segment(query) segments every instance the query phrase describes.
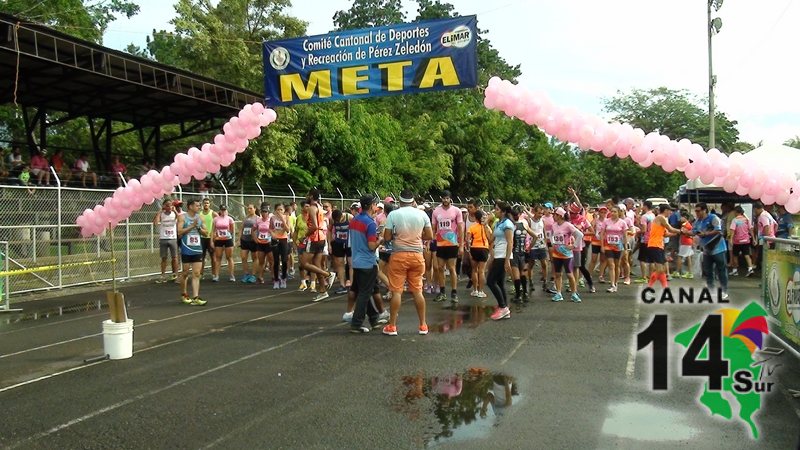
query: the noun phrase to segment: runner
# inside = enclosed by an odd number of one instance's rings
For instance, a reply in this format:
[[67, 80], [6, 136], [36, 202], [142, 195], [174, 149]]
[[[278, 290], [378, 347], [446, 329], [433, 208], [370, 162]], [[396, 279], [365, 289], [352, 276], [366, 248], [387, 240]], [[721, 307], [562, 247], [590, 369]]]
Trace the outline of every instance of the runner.
[[755, 272], [755, 267], [752, 262], [750, 255], [750, 249], [752, 241], [752, 226], [749, 220], [745, 215], [742, 206], [737, 206], [734, 208], [735, 214], [734, 218], [730, 222], [730, 231], [732, 246], [730, 250], [730, 259], [734, 267], [729, 275], [734, 276], [738, 275], [738, 269], [739, 257], [743, 256], [747, 265], [747, 272], [746, 276], [749, 277]]
[[335, 209], [332, 213], [332, 221], [329, 229], [331, 246], [331, 251], [333, 258], [333, 267], [337, 274], [341, 287], [334, 293], [339, 294], [345, 294], [349, 289], [352, 277], [346, 269], [351, 266], [351, 248], [349, 240], [349, 227], [350, 221], [354, 218], [348, 213]]
[[467, 231], [466, 240], [466, 244], [470, 252], [472, 263], [472, 271], [471, 278], [473, 289], [470, 295], [480, 298], [484, 298], [487, 296], [484, 290], [485, 282], [485, 268], [489, 255], [489, 241], [492, 231], [485, 222], [485, 213], [481, 210], [476, 209], [474, 213], [474, 222]]
[[[693, 244], [693, 240], [691, 236], [692, 224], [688, 212], [683, 212], [681, 215], [681, 226], [680, 245], [678, 255], [678, 263], [676, 269], [682, 278], [689, 279], [694, 279], [693, 268], [693, 259], [694, 253]], [[684, 272], [684, 261], [686, 264]]]
[[[568, 206], [569, 212], [570, 223], [583, 233], [584, 237], [575, 243], [573, 262], [573, 275], [577, 281], [582, 274], [583, 278], [579, 281], [579, 286], [583, 286], [585, 280], [589, 288], [589, 292], [593, 293], [596, 292], [591, 274], [587, 269], [585, 265], [589, 251], [584, 252], [584, 249], [588, 250], [594, 230], [586, 218], [582, 213], [583, 209], [579, 202], [573, 202]], [[573, 189], [569, 188], [573, 193], [577, 200], [577, 195]], [[589, 234], [588, 242], [586, 235]]]
[[315, 282], [311, 282], [309, 272], [303, 269], [302, 264], [302, 257], [308, 244], [308, 240], [306, 236], [308, 232], [308, 216], [309, 204], [307, 200], [301, 200], [301, 209], [296, 218], [293, 238], [297, 252], [298, 258], [300, 277], [299, 291], [306, 291], [311, 287], [312, 291], [316, 289]]
[[[372, 217], [375, 213], [376, 203], [374, 196], [366, 195], [360, 199], [361, 213], [351, 219], [347, 226], [347, 237], [335, 236], [341, 244], [342, 240], [351, 244], [346, 248], [352, 251], [353, 278], [350, 290], [355, 296], [354, 310], [351, 317], [351, 333], [365, 333], [388, 322], [370, 299], [378, 291], [377, 284], [377, 266], [375, 256], [375, 252], [378, 246], [377, 231], [377, 226]], [[335, 226], [340, 223], [343, 216], [342, 211], [335, 210], [333, 215]], [[344, 228], [339, 226], [334, 233], [344, 233]], [[334, 254], [344, 254], [344, 251], [337, 250], [334, 246]], [[369, 327], [363, 325], [366, 316], [369, 320]], [[334, 258], [344, 259], [343, 255]]]
[[473, 224], [480, 222], [476, 220], [475, 215], [478, 209], [478, 205], [476, 201], [472, 199], [469, 199], [466, 206], [467, 212], [464, 222], [465, 238], [465, 249], [462, 261], [462, 270], [468, 277], [467, 289], [471, 289], [471, 295], [475, 292], [474, 288], [474, 282], [472, 278], [473, 273], [474, 273], [470, 247], [467, 245], [466, 235]]
[[[763, 269], [762, 265], [763, 249], [765, 241], [764, 237], [775, 237], [777, 222], [770, 213], [765, 210], [763, 203], [758, 201], [753, 204], [753, 211], [756, 225], [753, 229], [753, 239], [756, 245], [755, 252], [755, 264], [758, 269]], [[769, 242], [769, 248], [774, 248], [774, 242]]]
[[[199, 213], [206, 229], [207, 230], [211, 231], [213, 226], [213, 220], [218, 214], [210, 208], [210, 201], [207, 197], [202, 200], [202, 209]], [[211, 274], [218, 273], [216, 269], [214, 255], [215, 251], [212, 245], [211, 235], [207, 237], [201, 237], [203, 263], [205, 266], [206, 255], [211, 259]]]
[[[548, 263], [552, 269], [552, 259], [549, 251], [552, 245], [551, 236], [552, 238], [552, 229], [555, 222], [553, 215], [554, 205], [550, 202], [544, 203], [544, 207], [542, 219], [544, 224], [544, 233], [546, 246], [548, 250], [547, 255]], [[557, 292], [554, 288], [554, 271], [551, 270], [550, 277], [548, 286], [546, 276], [542, 277], [543, 289], [546, 293], [553, 294]]]
[[[285, 214], [284, 205], [280, 203], [275, 205], [275, 212], [270, 218], [270, 222], [269, 226], [272, 235], [273, 275], [273, 289], [286, 289], [288, 253], [289, 249], [288, 243], [289, 231], [288, 227], [289, 223]], [[280, 268], [280, 277], [279, 274], [279, 266]]]
[[506, 202], [496, 201], [494, 208], [494, 215], [498, 222], [493, 231], [491, 240], [493, 251], [493, 256], [488, 273], [486, 282], [496, 299], [498, 305], [491, 316], [492, 320], [510, 319], [511, 316], [505, 289], [505, 283], [506, 273], [511, 272], [512, 248], [515, 225], [514, 224], [512, 208]]
[[[607, 289], [607, 292], [618, 292], [618, 287], [617, 282], [619, 278], [620, 265], [620, 261], [624, 249], [626, 232], [628, 228], [628, 223], [620, 218], [620, 209], [616, 206], [611, 208], [610, 216], [603, 222], [600, 232], [600, 237], [605, 254], [605, 263], [610, 268], [609, 280], [612, 286]], [[601, 264], [601, 273], [604, 270]]]
[[567, 273], [570, 286], [571, 296], [571, 300], [576, 303], [580, 303], [582, 301], [577, 292], [577, 283], [571, 266], [574, 253], [575, 244], [583, 239], [583, 233], [565, 219], [568, 219], [566, 211], [560, 207], [555, 210], [554, 214], [555, 222], [552, 229], [551, 245], [551, 255], [553, 263], [553, 270], [555, 277], [555, 283], [556, 293], [551, 300], [555, 302], [562, 301], [563, 297], [561, 293], [563, 284], [562, 271]]
[[535, 236], [534, 232], [530, 227], [527, 220], [521, 217], [523, 209], [521, 205], [515, 205], [512, 209], [512, 215], [514, 222], [514, 227], [512, 247], [511, 274], [515, 289], [515, 295], [512, 301], [517, 304], [527, 303], [529, 301], [527, 287], [528, 289], [525, 245], [527, 236]]
[[659, 214], [657, 214], [651, 224], [650, 234], [647, 245], [647, 250], [652, 264], [650, 277], [648, 282], [648, 286], [652, 287], [656, 281], [660, 282], [663, 288], [668, 288], [668, 280], [667, 278], [668, 270], [665, 247], [665, 237], [671, 234], [677, 236], [681, 231], [669, 225], [668, 218], [671, 213], [671, 207], [667, 204], [661, 204], [658, 208]]
[[450, 299], [453, 305], [458, 304], [457, 287], [458, 277], [456, 269], [456, 261], [463, 253], [463, 220], [461, 210], [451, 205], [451, 193], [445, 189], [441, 195], [442, 204], [434, 210], [431, 221], [436, 239], [436, 256], [438, 264], [441, 270], [437, 279], [440, 287], [439, 295], [433, 301], [440, 302], [447, 300], [445, 292], [445, 270], [449, 271], [451, 288]]
[[162, 208], [155, 216], [153, 220], [153, 224], [159, 227], [159, 249], [161, 261], [161, 276], [155, 283], [163, 283], [167, 281], [166, 274], [167, 258], [168, 252], [171, 259], [172, 275], [172, 280], [176, 280], [178, 275], [178, 257], [177, 234], [176, 223], [177, 225], [177, 214], [173, 208], [171, 199], [167, 199], [162, 202]]
[[599, 272], [599, 282], [604, 283], [603, 274], [604, 276], [604, 270], [607, 264], [605, 262], [605, 256], [603, 252], [603, 244], [601, 240], [602, 228], [605, 219], [608, 218], [608, 210], [606, 206], [600, 206], [595, 213], [591, 223], [594, 230], [594, 234], [591, 241], [591, 260], [589, 268], [590, 272]]
[[[545, 223], [543, 217], [543, 208], [537, 204], [532, 210], [530, 221], [530, 227], [533, 232], [532, 240], [528, 256], [528, 269], [529, 277], [533, 279], [533, 270], [537, 261], [539, 261], [541, 272], [542, 288], [546, 293], [555, 294], [555, 290], [548, 288], [545, 281], [548, 275], [548, 267], [549, 263], [547, 245], [545, 235]], [[531, 285], [531, 292], [533, 292], [533, 285]]]
[[307, 223], [308, 229], [306, 235], [308, 241], [305, 252], [301, 258], [301, 267], [316, 277], [317, 281], [318, 294], [312, 300], [314, 303], [325, 299], [329, 297], [327, 290], [331, 287], [336, 278], [336, 273], [327, 271], [322, 268], [326, 241], [325, 219], [324, 214], [319, 205], [320, 195], [319, 191], [315, 189], [309, 192], [306, 199], [309, 203], [308, 212], [309, 219]]
[[400, 193], [399, 199], [399, 207], [388, 216], [385, 223], [384, 236], [384, 241], [394, 241], [391, 262], [388, 266], [389, 287], [392, 293], [389, 324], [383, 328], [383, 334], [394, 336], [398, 335], [396, 323], [401, 303], [402, 293], [406, 284], [414, 299], [419, 321], [418, 333], [422, 335], [428, 334], [425, 299], [422, 293], [422, 280], [425, 268], [424, 261], [422, 256], [423, 246], [423, 240], [432, 239], [433, 235], [430, 221], [427, 215], [413, 206], [414, 198], [412, 192], [407, 189]]
[[648, 282], [651, 271], [651, 258], [648, 252], [647, 245], [649, 240], [651, 223], [655, 219], [655, 215], [652, 211], [652, 203], [649, 201], [645, 201], [642, 206], [642, 212], [640, 220], [640, 229], [638, 233], [639, 239], [638, 259], [641, 271], [642, 277], [636, 281], [640, 283]]
[[257, 262], [255, 270], [254, 270], [258, 283], [262, 284], [266, 283], [264, 277], [268, 267], [272, 267], [272, 236], [270, 227], [271, 215], [269, 211], [270, 205], [266, 202], [262, 202], [260, 209], [260, 215], [256, 220], [256, 225], [254, 229], [254, 238], [256, 245]]
[[251, 274], [250, 267], [250, 260], [252, 259], [254, 270], [256, 265], [256, 253], [257, 247], [254, 239], [254, 235], [256, 227], [256, 221], [258, 217], [256, 214], [256, 207], [252, 204], [246, 204], [246, 216], [242, 224], [242, 228], [239, 237], [241, 252], [241, 261], [244, 274], [241, 280], [242, 283], [254, 283], [256, 278]]
[[213, 242], [210, 248], [214, 251], [214, 259], [215, 263], [212, 266], [212, 281], [215, 282], [219, 281], [219, 275], [223, 253], [225, 255], [228, 267], [230, 282], [236, 282], [234, 271], [233, 248], [233, 237], [235, 234], [235, 227], [234, 220], [227, 213], [227, 205], [220, 205], [218, 214], [213, 220]]
[[[202, 306], [208, 303], [199, 296], [201, 278], [203, 266], [203, 254], [201, 240], [201, 236], [208, 236], [209, 232], [205, 227], [204, 222], [198, 213], [201, 203], [197, 200], [188, 200], [186, 213], [177, 217], [177, 231], [180, 242], [182, 269], [181, 285], [182, 291], [182, 302], [194, 306]], [[188, 294], [187, 285], [190, 269], [192, 280], [192, 298]]]

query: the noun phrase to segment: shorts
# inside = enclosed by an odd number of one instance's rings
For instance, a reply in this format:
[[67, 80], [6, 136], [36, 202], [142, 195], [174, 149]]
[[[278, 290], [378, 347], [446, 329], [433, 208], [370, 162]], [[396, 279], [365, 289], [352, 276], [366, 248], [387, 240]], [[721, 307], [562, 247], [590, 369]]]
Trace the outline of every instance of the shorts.
[[664, 248], [652, 247], [647, 247], [647, 252], [650, 259], [649, 262], [651, 263], [662, 264], [666, 263], [666, 256]]
[[224, 239], [226, 240], [214, 240], [214, 245], [215, 247], [226, 248], [232, 248], [233, 246], [233, 240], [229, 239]]
[[247, 241], [244, 240], [240, 241], [240, 246], [242, 250], [246, 250], [249, 251], [254, 252], [258, 249], [257, 248], [255, 241]]
[[458, 250], [458, 246], [439, 246], [436, 250], [436, 254], [437, 258], [448, 260], [446, 259], [457, 259], [459, 251]]
[[388, 265], [387, 275], [389, 282], [389, 287], [392, 292], [403, 292], [405, 283], [408, 282], [408, 292], [413, 293], [422, 292], [422, 280], [425, 269], [425, 263], [422, 253], [414, 252], [393, 252], [391, 261]]
[[670, 252], [677, 252], [679, 249], [679, 237], [675, 236], [677, 237], [671, 238], [670, 238], [668, 242], [665, 243], [665, 248]]
[[525, 253], [514, 252], [512, 253], [511, 266], [512, 268], [516, 268], [521, 271], [524, 270], [526, 262], [525, 259]]
[[621, 259], [621, 256], [622, 252], [617, 250], [605, 250], [604, 254], [605, 254], [606, 259], [613, 259], [617, 260]]
[[315, 255], [319, 254], [324, 252], [326, 244], [326, 241], [308, 241], [306, 246], [305, 251]]
[[202, 252], [201, 254], [193, 254], [191, 255], [181, 254], [181, 260], [182, 264], [202, 263], [204, 259]]
[[650, 248], [640, 244], [639, 247], [637, 260], [643, 263], [649, 263], [653, 262], [649, 250]]
[[173, 258], [177, 257], [178, 253], [177, 239], [160, 239], [159, 244], [160, 257], [163, 259], [168, 257], [168, 253]]
[[391, 255], [391, 252], [384, 251], [380, 251], [378, 255], [379, 259], [385, 263], [389, 263]]
[[476, 262], [488, 262], [489, 252], [488, 248], [471, 248], [470, 253], [471, 259]]
[[594, 254], [601, 254], [601, 249], [603, 248], [599, 245], [592, 244], [591, 247], [591, 253]]
[[256, 251], [258, 252], [267, 254], [272, 252], [272, 247], [271, 242], [269, 243], [256, 243]]
[[331, 244], [331, 252], [332, 256], [338, 258], [351, 257], [351, 248], [347, 247], [345, 243], [333, 241]]
[[741, 255], [746, 256], [750, 256], [751, 252], [750, 244], [748, 243], [744, 243], [746, 244], [734, 244], [733, 247], [733, 256], [737, 256]]
[[578, 250], [574, 251], [572, 260], [573, 262], [573, 268], [578, 268], [583, 266], [583, 252], [581, 251], [576, 251]]
[[562, 258], [552, 258], [553, 269], [553, 273], [561, 273], [559, 272], [571, 273], [573, 270], [573, 259], [571, 258], [566, 259]]
[[528, 258], [529, 261], [543, 260], [547, 260], [548, 258], [548, 253], [546, 249], [544, 248], [537, 248], [539, 249], [534, 249], [530, 250]]
[[431, 252], [436, 252], [437, 250], [437, 244], [435, 240], [431, 240], [429, 244], [429, 248]]

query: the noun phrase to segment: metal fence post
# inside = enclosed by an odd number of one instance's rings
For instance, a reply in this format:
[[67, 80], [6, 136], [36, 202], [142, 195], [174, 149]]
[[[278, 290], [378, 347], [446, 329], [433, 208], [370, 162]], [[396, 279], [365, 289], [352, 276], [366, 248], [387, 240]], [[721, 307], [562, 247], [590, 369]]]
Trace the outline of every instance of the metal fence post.
[[62, 220], [62, 185], [59, 177], [54, 168], [50, 166], [51, 173], [52, 173], [56, 182], [57, 188], [57, 244], [58, 242], [57, 249], [58, 281], [58, 287], [63, 288], [62, 250], [62, 229], [63, 225]]
[[345, 208], [344, 203], [344, 198], [342, 193], [340, 189], [337, 187], [336, 189], [338, 192], [340, 196], [341, 206], [341, 208], [344, 212]]
[[297, 199], [295, 192], [290, 184], [287, 184], [292, 194], [292, 198], [293, 202], [296, 202], [296, 197]]
[[263, 190], [258, 182], [255, 183], [261, 194], [261, 202], [263, 203], [265, 199], [264, 191]]
[[218, 180], [224, 191], [225, 204], [227, 205], [229, 203], [228, 194], [229, 196], [228, 191], [222, 180]]
[[9, 269], [10, 271], [8, 251], [9, 253], [9, 245], [8, 241], [0, 241], [3, 246], [3, 269], [5, 273], [4, 277], [4, 282], [2, 287], [3, 293], [3, 306], [0, 307], [0, 312], [17, 312], [23, 309], [12, 309], [10, 306], [10, 300]]
[[126, 252], [126, 276], [129, 281], [131, 277], [131, 265], [130, 254], [131, 250], [130, 243], [130, 217], [126, 221], [126, 246], [125, 244]]

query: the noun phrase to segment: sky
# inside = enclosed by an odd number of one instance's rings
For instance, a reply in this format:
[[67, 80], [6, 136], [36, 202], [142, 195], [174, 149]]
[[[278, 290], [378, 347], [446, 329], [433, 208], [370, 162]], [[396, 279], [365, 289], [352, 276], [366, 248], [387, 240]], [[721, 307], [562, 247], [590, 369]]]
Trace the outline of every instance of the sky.
[[[664, 86], [673, 89], [685, 89], [705, 100], [708, 94], [707, 4], [704, 0], [643, 1], [639, 0], [494, 0], [449, 0], [459, 15], [477, 15], [478, 28], [489, 32], [483, 35], [509, 64], [521, 66], [520, 84], [531, 90], [543, 90], [555, 104], [606, 117], [602, 100], [633, 89], [649, 89]], [[754, 144], [778, 144], [800, 134], [800, 90], [796, 85], [800, 68], [796, 47], [800, 39], [800, 11], [800, 0], [727, 0], [713, 16], [723, 20], [721, 31], [713, 37], [713, 68], [717, 79], [715, 108], [737, 122], [741, 140]], [[121, 18], [111, 23], [104, 37], [104, 45], [121, 50], [131, 43], [142, 46], [153, 29], [173, 30], [169, 22], [175, 15], [172, 0], [139, 0], [140, 13], [131, 19]], [[350, 9], [351, 0], [295, 0], [288, 13], [308, 23], [308, 35], [323, 34], [333, 29], [332, 17], [336, 11]], [[416, 2], [403, 0], [407, 22], [416, 17]]]

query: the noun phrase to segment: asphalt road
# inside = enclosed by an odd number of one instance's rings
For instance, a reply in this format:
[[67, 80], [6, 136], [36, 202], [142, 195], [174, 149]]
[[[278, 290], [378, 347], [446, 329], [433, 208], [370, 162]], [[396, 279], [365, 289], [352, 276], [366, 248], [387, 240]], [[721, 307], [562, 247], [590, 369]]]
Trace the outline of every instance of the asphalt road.
[[[7, 448], [418, 448], [676, 448], [797, 448], [800, 425], [800, 400], [791, 397], [789, 389], [800, 389], [800, 363], [789, 350], [771, 360], [775, 389], [764, 397], [756, 418], [761, 438], [754, 440], [744, 422], [713, 417], [696, 401], [703, 379], [678, 377], [679, 348], [672, 348], [670, 390], [664, 394], [650, 391], [650, 349], [636, 351], [635, 336], [658, 313], [668, 313], [673, 334], [695, 324], [720, 305], [647, 305], [639, 301], [636, 288], [625, 286], [619, 294], [585, 294], [583, 304], [553, 303], [538, 289], [528, 307], [514, 309], [511, 319], [494, 323], [487, 317], [494, 303], [491, 296], [482, 303], [462, 292], [462, 305], [457, 311], [442, 309], [441, 304], [428, 301], [429, 336], [419, 336], [412, 302], [402, 304], [398, 337], [383, 336], [378, 329], [366, 335], [352, 335], [340, 320], [345, 307], [343, 295], [311, 304], [310, 295], [293, 290], [273, 291], [270, 286], [202, 282], [207, 307], [180, 305], [175, 284], [134, 283], [122, 288], [135, 324], [134, 355], [131, 359], [88, 363], [83, 361], [103, 354], [101, 323], [109, 314], [105, 311], [89, 311], [44, 319], [0, 324], [0, 446]], [[759, 298], [756, 280], [734, 280], [730, 306], [740, 306]], [[103, 291], [64, 295], [47, 301], [67, 305], [106, 299]], [[769, 347], [784, 347], [768, 337]]]

